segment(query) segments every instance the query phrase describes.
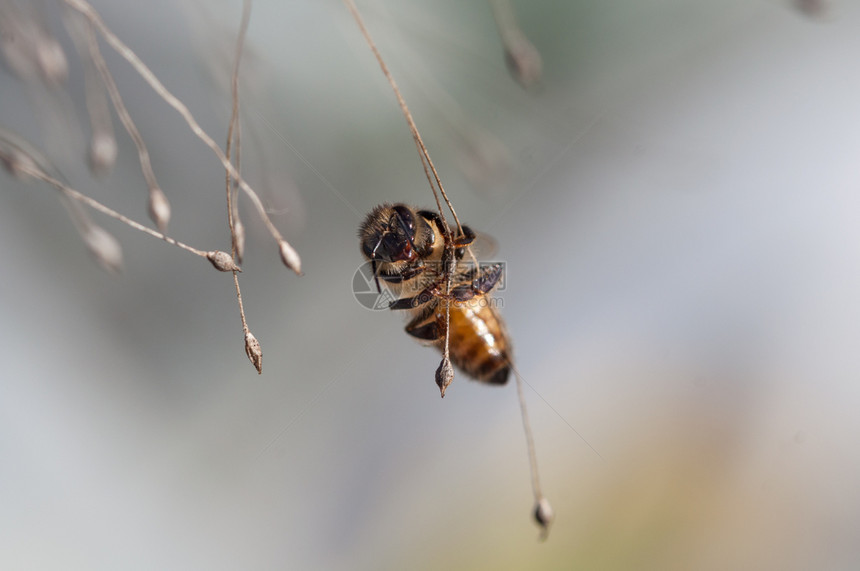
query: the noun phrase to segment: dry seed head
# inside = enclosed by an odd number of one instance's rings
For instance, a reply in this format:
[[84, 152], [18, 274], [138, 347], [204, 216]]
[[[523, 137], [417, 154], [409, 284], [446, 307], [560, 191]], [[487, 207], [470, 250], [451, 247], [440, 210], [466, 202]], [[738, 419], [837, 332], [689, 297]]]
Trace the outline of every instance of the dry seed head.
[[7, 151], [0, 154], [0, 163], [2, 163], [4, 169], [17, 179], [22, 180], [29, 176], [27, 170], [40, 170], [36, 162], [27, 154], [17, 149], [12, 148]]
[[169, 203], [165, 195], [161, 189], [157, 188], [151, 188], [148, 209], [150, 217], [162, 233], [166, 233], [169, 220], [171, 215], [171, 211]]
[[523, 36], [518, 36], [515, 40], [508, 43], [505, 50], [505, 60], [509, 71], [516, 81], [527, 89], [538, 84], [542, 76], [542, 59], [539, 52], [532, 43]]
[[13, 74], [22, 79], [27, 79], [33, 75], [35, 71], [28, 48], [29, 41], [21, 41], [27, 37], [20, 33], [17, 41], [4, 34], [0, 39], [0, 50], [2, 52], [5, 63]]
[[439, 386], [442, 398], [444, 398], [447, 387], [451, 384], [454, 378], [453, 369], [449, 358], [446, 355], [442, 360], [435, 374], [436, 384]]
[[68, 61], [62, 48], [56, 40], [50, 37], [43, 37], [38, 38], [36, 48], [36, 56], [41, 74], [47, 85], [51, 87], [57, 87], [66, 82], [68, 75]]
[[[9, 69], [19, 78], [25, 81], [30, 81], [36, 78], [39, 72], [36, 50], [36, 45], [39, 40], [39, 35], [35, 28], [32, 20], [10, 10], [6, 10], [4, 5], [3, 21], [5, 25], [4, 33], [0, 35], [0, 50]], [[7, 28], [12, 33], [5, 33]]]
[[245, 238], [246, 238], [244, 225], [238, 217], [235, 217], [234, 228], [236, 254], [236, 258], [240, 264], [244, 258], [245, 244]]
[[301, 268], [301, 260], [298, 254], [286, 240], [282, 239], [279, 242], [280, 255], [283, 262], [286, 266], [294, 271], [297, 275], [302, 275]]
[[534, 515], [535, 520], [542, 529], [541, 538], [545, 540], [547, 537], [549, 532], [549, 528], [553, 521], [554, 517], [554, 512], [548, 500], [544, 497], [540, 497], [535, 506], [533, 515]]
[[110, 171], [115, 163], [118, 151], [116, 141], [112, 133], [108, 132], [94, 132], [90, 142], [89, 165], [92, 173], [98, 175], [104, 174]]
[[258, 374], [262, 374], [262, 353], [260, 344], [254, 335], [248, 331], [245, 334], [245, 350], [246, 354], [258, 372]]
[[110, 273], [117, 274], [121, 272], [123, 263], [122, 249], [120, 243], [109, 233], [101, 227], [94, 225], [90, 225], [82, 235], [86, 245], [91, 252], [102, 267]]
[[225, 272], [235, 271], [239, 272], [243, 271], [235, 263], [230, 255], [223, 251], [211, 251], [206, 254], [207, 259], [211, 262], [214, 267], [220, 271]]
[[826, 0], [795, 0], [795, 6], [804, 14], [811, 17], [819, 17], [825, 14], [828, 8]]

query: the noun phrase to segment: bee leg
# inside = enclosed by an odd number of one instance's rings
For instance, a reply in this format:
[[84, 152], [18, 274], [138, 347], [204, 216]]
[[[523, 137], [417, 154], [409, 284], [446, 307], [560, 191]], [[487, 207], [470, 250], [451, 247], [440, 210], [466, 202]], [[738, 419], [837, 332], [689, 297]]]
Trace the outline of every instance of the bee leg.
[[463, 234], [454, 238], [454, 246], [458, 248], [466, 247], [472, 243], [476, 239], [476, 235], [474, 231], [469, 227], [464, 225], [462, 228]]
[[416, 266], [403, 271], [401, 274], [402, 281], [406, 281], [415, 277], [425, 271], [426, 267], [427, 266], [422, 265]]
[[385, 274], [381, 274], [377, 276], [388, 283], [401, 283], [415, 277], [426, 270], [426, 266], [422, 265], [406, 269], [400, 273], [391, 275]]
[[462, 228], [463, 234], [455, 239], [455, 245], [460, 246], [467, 246], [474, 242], [476, 238], [476, 233], [468, 226], [463, 225]]
[[434, 341], [439, 339], [443, 336], [441, 330], [436, 321], [432, 319], [427, 323], [427, 315], [419, 315], [405, 326], [405, 330], [408, 334], [419, 339], [427, 341]]
[[458, 236], [452, 241], [455, 249], [455, 256], [458, 260], [463, 258], [465, 254], [465, 250], [476, 238], [476, 234], [467, 226], [462, 226], [463, 234]]
[[442, 218], [436, 211], [426, 210], [419, 210], [418, 215], [428, 220], [432, 220], [436, 225], [440, 229], [444, 229], [444, 223]]
[[393, 310], [397, 310], [414, 309], [420, 305], [419, 301], [419, 297], [415, 296], [417, 297], [403, 298], [399, 299], [394, 302], [388, 306], [388, 309]]
[[[463, 234], [454, 238], [454, 244], [455, 248], [462, 248], [471, 244], [476, 239], [476, 233], [467, 226], [462, 226]], [[428, 210], [422, 210], [417, 213], [425, 219], [433, 221], [439, 229], [444, 229], [445, 225], [443, 219], [437, 212]]]
[[504, 268], [502, 264], [493, 264], [482, 268], [481, 268], [478, 276], [473, 280], [472, 285], [479, 293], [487, 293], [494, 288], [502, 277]]
[[396, 310], [411, 309], [415, 309], [431, 301], [436, 294], [436, 286], [433, 285], [420, 292], [418, 295], [411, 297], [399, 299], [390, 305], [388, 309]]
[[477, 295], [485, 294], [491, 291], [497, 284], [501, 278], [503, 272], [503, 268], [502, 264], [494, 264], [492, 265], [483, 267], [470, 284], [462, 285], [456, 287], [451, 290], [450, 297], [456, 301], [467, 301]]

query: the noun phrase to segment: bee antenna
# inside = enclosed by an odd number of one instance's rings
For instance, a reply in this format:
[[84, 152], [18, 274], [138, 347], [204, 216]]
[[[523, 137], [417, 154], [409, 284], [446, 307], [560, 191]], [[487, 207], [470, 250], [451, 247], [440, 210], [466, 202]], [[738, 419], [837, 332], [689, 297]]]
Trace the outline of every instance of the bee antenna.
[[377, 273], [377, 267], [375, 259], [372, 259], [371, 261], [375, 284], [377, 288], [377, 292], [381, 294], [381, 290]]
[[382, 242], [382, 238], [381, 236], [373, 249], [370, 258], [371, 258], [372, 270], [376, 287], [377, 287], [377, 292], [381, 294], [381, 290], [378, 277], [376, 260], [375, 258], [377, 249], [378, 249]]

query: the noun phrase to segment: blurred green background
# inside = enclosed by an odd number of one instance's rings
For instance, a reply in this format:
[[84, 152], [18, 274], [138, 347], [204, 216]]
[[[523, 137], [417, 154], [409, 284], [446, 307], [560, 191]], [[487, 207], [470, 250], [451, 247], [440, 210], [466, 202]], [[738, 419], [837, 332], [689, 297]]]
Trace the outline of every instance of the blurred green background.
[[[241, 281], [251, 330], [263, 344], [263, 376], [246, 361], [231, 279], [195, 257], [97, 216], [123, 243], [126, 268], [119, 278], [107, 275], [90, 259], [51, 188], [0, 176], [0, 240], [4, 251], [0, 296], [0, 567], [20, 569], [848, 569], [859, 565], [858, 342], [860, 338], [860, 98], [860, 4], [835, 0], [816, 18], [781, 0], [651, 0], [514, 2], [523, 30], [543, 55], [544, 74], [539, 88], [526, 92], [508, 74], [488, 2], [367, 1], [358, 4], [406, 98], [462, 221], [496, 238], [508, 270], [503, 309], [527, 391], [543, 485], [558, 517], [547, 542], [538, 543], [515, 387], [485, 387], [459, 375], [442, 401], [432, 378], [440, 356], [407, 338], [400, 315], [365, 310], [352, 298], [352, 277], [361, 262], [355, 230], [366, 212], [384, 200], [433, 205], [414, 146], [394, 98], [347, 10], [338, 2], [256, 0], [250, 26], [242, 86], [244, 170], [303, 259], [305, 277], [290, 273], [245, 201], [242, 205], [249, 240]], [[189, 107], [222, 145], [230, 112], [226, 80], [242, 6], [237, 2], [112, 1], [94, 2], [106, 21]], [[85, 166], [87, 128], [81, 72], [54, 1], [38, 4], [69, 56], [69, 81], [59, 92], [0, 73], [0, 122], [42, 148], [74, 187], [139, 220], [146, 220], [146, 189], [130, 139], [119, 131], [120, 159], [110, 176], [93, 180]], [[228, 249], [222, 170], [214, 158], [121, 59], [102, 46], [128, 106], [149, 146], [157, 176], [174, 209], [170, 235], [202, 249]]]

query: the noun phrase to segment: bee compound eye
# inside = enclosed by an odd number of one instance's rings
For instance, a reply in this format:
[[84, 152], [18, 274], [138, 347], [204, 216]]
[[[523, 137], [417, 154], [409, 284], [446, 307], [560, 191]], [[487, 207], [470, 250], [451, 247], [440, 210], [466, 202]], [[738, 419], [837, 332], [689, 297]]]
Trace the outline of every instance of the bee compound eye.
[[399, 219], [399, 223], [393, 215], [392, 220], [394, 227], [402, 224], [403, 228], [407, 229], [411, 231], [414, 230], [414, 217], [410, 209], [402, 205], [397, 205], [392, 208]]

